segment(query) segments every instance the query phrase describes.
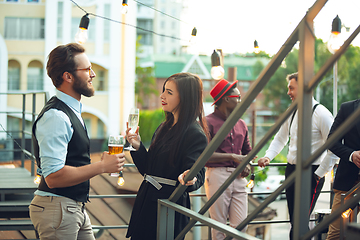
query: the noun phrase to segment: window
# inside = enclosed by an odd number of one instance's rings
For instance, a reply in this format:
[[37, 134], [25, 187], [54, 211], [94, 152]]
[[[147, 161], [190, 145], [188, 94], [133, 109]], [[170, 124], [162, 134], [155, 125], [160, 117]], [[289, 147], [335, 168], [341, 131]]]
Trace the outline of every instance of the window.
[[4, 35], [5, 39], [28, 40], [33, 40], [44, 39], [44, 26], [45, 20], [41, 18], [23, 18], [9, 17], [5, 17], [5, 28]]
[[105, 138], [104, 124], [103, 123], [99, 118], [97, 122], [97, 126], [98, 124], [97, 131], [97, 138], [101, 139], [104, 138]]
[[[147, 45], [152, 45], [153, 40], [152, 37], [152, 33], [139, 29], [137, 29], [137, 35], [140, 36], [141, 36], [140, 43], [140, 44]], [[153, 22], [152, 20], [138, 19], [137, 24], [137, 26], [143, 29], [149, 30], [152, 31], [153, 29]]]
[[31, 61], [28, 67], [27, 74], [27, 89], [30, 90], [43, 90], [43, 68], [42, 64], [38, 61]]
[[40, 68], [29, 67], [27, 76], [28, 78], [27, 85], [27, 89], [30, 90], [43, 90], [43, 70], [44, 69]]
[[20, 90], [20, 65], [17, 61], [11, 60], [10, 60], [8, 64], [8, 90]]
[[96, 90], [99, 91], [104, 91], [105, 89], [105, 71], [101, 70], [99, 70], [98, 69], [96, 78], [97, 80], [97, 85], [98, 83]]
[[[104, 40], [105, 42], [109, 42], [110, 38], [110, 21], [106, 21], [108, 20], [102, 22], [104, 22]], [[110, 16], [110, 4], [105, 4], [104, 7], [104, 16]]]
[[63, 25], [62, 27], [63, 17], [63, 2], [58, 2], [58, 7], [57, 24], [57, 38], [59, 41], [62, 37]]

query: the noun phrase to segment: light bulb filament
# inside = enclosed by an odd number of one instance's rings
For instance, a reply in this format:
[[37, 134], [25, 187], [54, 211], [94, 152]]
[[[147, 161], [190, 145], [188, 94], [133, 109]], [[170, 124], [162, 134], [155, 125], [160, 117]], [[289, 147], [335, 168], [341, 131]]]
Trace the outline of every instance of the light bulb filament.
[[125, 183], [125, 181], [123, 177], [119, 176], [117, 184], [119, 185], [117, 186], [123, 186]]
[[41, 178], [41, 177], [38, 173], [34, 179], [34, 183], [36, 184], [40, 184]]
[[250, 180], [247, 185], [246, 187], [251, 188], [255, 187], [254, 186], [254, 180], [250, 179]]
[[342, 217], [345, 218], [349, 218], [350, 215], [352, 211], [352, 209], [350, 208], [348, 209], [344, 212], [342, 213]]

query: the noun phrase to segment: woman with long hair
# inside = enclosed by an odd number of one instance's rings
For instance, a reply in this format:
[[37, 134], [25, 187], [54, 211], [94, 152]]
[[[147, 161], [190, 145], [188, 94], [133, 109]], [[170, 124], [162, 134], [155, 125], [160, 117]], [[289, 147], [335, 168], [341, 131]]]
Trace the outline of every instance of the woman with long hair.
[[[128, 128], [126, 132], [126, 138], [137, 151], [130, 152], [134, 162], [140, 173], [144, 176], [144, 180], [139, 188], [133, 209], [126, 237], [130, 237], [134, 240], [152, 239], [156, 239], [157, 223], [157, 199], [168, 199], [179, 183], [187, 186], [186, 190], [176, 203], [185, 207], [190, 208], [189, 192], [193, 191], [201, 187], [204, 182], [205, 171], [204, 167], [191, 181], [184, 183], [183, 179], [208, 144], [207, 132], [208, 132], [203, 110], [203, 89], [201, 79], [196, 75], [189, 73], [179, 73], [171, 76], [165, 81], [161, 96], [162, 108], [165, 113], [166, 117], [165, 121], [158, 127], [153, 136], [151, 144], [147, 151], [140, 139], [137, 129], [134, 135], [130, 133]], [[176, 212], [175, 215], [175, 227], [174, 232], [176, 237], [189, 221], [188, 217]]]

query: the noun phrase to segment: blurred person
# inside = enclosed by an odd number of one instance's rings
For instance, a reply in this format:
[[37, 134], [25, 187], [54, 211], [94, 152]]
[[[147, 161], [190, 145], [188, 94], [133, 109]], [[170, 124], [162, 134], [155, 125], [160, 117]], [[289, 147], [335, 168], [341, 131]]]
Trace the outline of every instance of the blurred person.
[[[205, 185], [206, 195], [209, 200], [219, 188], [226, 181], [236, 168], [251, 150], [249, 139], [247, 124], [240, 118], [230, 132], [208, 160], [206, 164]], [[245, 179], [249, 174], [251, 166], [247, 165], [243, 172], [236, 178], [214, 203], [209, 209], [210, 217], [219, 222], [226, 224], [228, 218], [232, 227], [236, 227], [247, 217], [248, 209], [248, 195], [246, 191], [247, 180]], [[210, 94], [214, 100], [215, 108], [214, 112], [206, 116], [208, 126], [211, 140], [213, 139], [226, 120], [241, 100], [240, 92], [236, 87], [237, 80], [231, 83], [223, 79], [216, 84], [210, 92]], [[217, 240], [223, 239], [227, 236], [220, 231], [213, 229], [211, 231], [212, 239]], [[241, 230], [245, 232], [246, 228]]]
[[41, 239], [95, 239], [89, 217], [85, 210], [85, 204], [89, 198], [89, 179], [97, 175], [104, 173], [118, 172], [122, 170], [125, 161], [124, 154], [109, 155], [106, 151], [102, 154], [101, 161], [91, 164], [90, 153], [90, 142], [81, 113], [82, 105], [80, 101], [82, 96], [90, 97], [94, 95], [93, 79], [96, 75], [87, 56], [83, 47], [79, 44], [72, 43], [65, 45], [61, 45], [52, 50], [48, 57], [47, 72], [56, 88], [56, 94], [46, 104], [35, 121], [32, 129], [35, 154], [38, 166], [42, 172], [42, 178], [34, 197], [29, 207], [31, 220]]
[[[163, 86], [163, 91], [160, 96], [163, 110], [166, 116], [165, 120], [156, 130], [152, 138], [151, 145], [147, 151], [140, 139], [138, 127], [134, 135], [130, 131], [129, 127], [126, 132], [126, 138], [136, 150], [131, 152], [131, 155], [137, 168], [144, 179], [139, 189], [132, 212], [128, 230], [126, 237], [131, 237], [131, 240], [156, 239], [157, 225], [157, 211], [158, 199], [168, 199], [179, 183], [188, 186], [186, 190], [176, 203], [185, 207], [190, 208], [189, 192], [196, 190], [202, 186], [204, 182], [205, 168], [201, 169], [194, 178], [186, 183], [184, 183], [184, 178], [197, 159], [206, 147], [208, 142], [206, 134], [207, 130], [206, 123], [203, 112], [203, 89], [201, 79], [196, 75], [189, 73], [179, 73], [171, 76], [166, 80]], [[174, 233], [176, 237], [189, 221], [188, 217], [177, 212], [175, 214]]]
[[[341, 206], [341, 195], [346, 193], [360, 181], [360, 123], [358, 122], [347, 132], [331, 147], [329, 149], [340, 158], [340, 161], [336, 173], [334, 181], [333, 188], [335, 195], [333, 200], [332, 211], [333, 212]], [[329, 136], [335, 132], [337, 128], [341, 126], [346, 119], [360, 106], [360, 99], [347, 102], [341, 104], [339, 111], [336, 116], [333, 124], [330, 130]], [[341, 220], [340, 217], [332, 222], [329, 226], [327, 237], [327, 240], [340, 239], [340, 228]]]
[[[298, 122], [298, 114], [296, 109], [290, 118], [286, 121], [282, 125], [271, 143], [264, 156], [258, 160], [258, 164], [261, 168], [267, 166], [271, 160], [275, 158], [282, 150], [288, 142], [290, 137], [289, 148], [287, 158], [288, 161], [285, 172], [285, 179], [293, 173], [296, 167]], [[325, 143], [331, 126], [333, 122], [333, 117], [327, 108], [320, 104], [312, 97], [312, 123], [311, 152], [313, 153]], [[309, 216], [313, 210], [324, 183], [324, 177], [327, 172], [331, 171], [338, 157], [329, 151], [323, 153], [317, 160], [312, 163], [312, 172], [311, 189], [308, 189], [311, 193]], [[286, 189], [286, 197], [291, 227], [289, 235], [291, 240], [293, 237], [293, 220], [295, 198], [295, 183], [294, 183]], [[288, 94], [292, 101], [296, 100], [298, 92], [298, 73], [294, 73], [287, 76], [288, 86]], [[328, 160], [319, 166], [324, 159]]]

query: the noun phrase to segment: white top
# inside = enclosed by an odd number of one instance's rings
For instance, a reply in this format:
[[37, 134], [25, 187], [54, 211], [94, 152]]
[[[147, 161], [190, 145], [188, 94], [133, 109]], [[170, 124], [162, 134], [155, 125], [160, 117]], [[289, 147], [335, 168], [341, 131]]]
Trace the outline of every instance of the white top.
[[[287, 157], [288, 163], [292, 164], [296, 164], [297, 148], [298, 115], [298, 111], [297, 111], [292, 122], [289, 135], [289, 129], [292, 115], [285, 121], [278, 131], [266, 152], [265, 157], [267, 157], [271, 160], [275, 158], [281, 151], [288, 142], [290, 134], [290, 138], [289, 149]], [[327, 139], [329, 132], [333, 122], [333, 117], [331, 113], [322, 105], [320, 103], [312, 114], [312, 128], [311, 149], [311, 153], [313, 153], [324, 144]], [[318, 169], [314, 172], [320, 177], [323, 177], [327, 172], [331, 171], [338, 157], [329, 151], [325, 151], [313, 164], [314, 165], [320, 165]], [[312, 99], [312, 106], [319, 103], [313, 98]], [[325, 157], [326, 159], [323, 164], [320, 164]]]

